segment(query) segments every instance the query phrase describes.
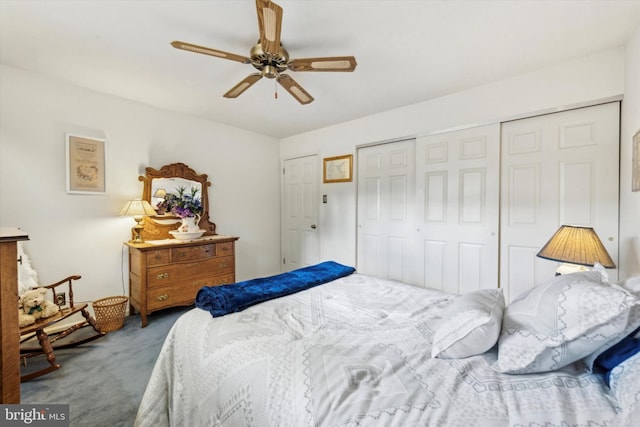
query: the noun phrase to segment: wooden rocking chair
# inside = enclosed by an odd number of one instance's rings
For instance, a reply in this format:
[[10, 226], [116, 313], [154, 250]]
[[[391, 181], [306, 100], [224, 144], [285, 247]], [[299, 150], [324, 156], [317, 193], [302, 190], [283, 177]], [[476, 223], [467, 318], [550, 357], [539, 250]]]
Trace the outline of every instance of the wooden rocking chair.
[[[23, 366], [27, 366], [27, 359], [39, 355], [46, 355], [49, 366], [21, 376], [21, 382], [27, 381], [62, 367], [56, 360], [54, 350], [58, 349], [67, 348], [91, 341], [106, 335], [98, 327], [95, 320], [87, 309], [88, 303], [74, 304], [72, 282], [82, 277], [74, 274], [56, 283], [41, 287], [51, 289], [53, 296], [53, 301], [57, 302], [56, 294], [63, 292], [55, 290], [57, 287], [66, 284], [69, 304], [59, 308], [59, 312], [50, 317], [39, 319], [33, 324], [20, 328], [20, 353]], [[54, 325], [77, 313], [81, 313], [85, 320], [73, 324], [60, 332], [47, 332], [44, 328], [53, 329]], [[88, 326], [93, 329], [90, 334], [75, 341], [62, 339], [73, 333]], [[56, 344], [59, 339], [60, 343]]]

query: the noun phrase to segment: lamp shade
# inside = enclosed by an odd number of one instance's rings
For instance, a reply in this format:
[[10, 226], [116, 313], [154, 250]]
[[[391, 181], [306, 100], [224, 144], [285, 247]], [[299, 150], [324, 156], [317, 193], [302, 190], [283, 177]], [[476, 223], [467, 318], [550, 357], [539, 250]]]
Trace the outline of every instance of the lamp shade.
[[163, 198], [165, 197], [167, 193], [165, 189], [163, 188], [158, 188], [155, 192], [153, 196], [155, 198]]
[[145, 200], [138, 199], [134, 199], [127, 202], [123, 209], [121, 211], [119, 215], [124, 216], [141, 216], [156, 215], [156, 212], [150, 204]]
[[587, 266], [592, 266], [598, 262], [606, 268], [615, 268], [616, 266], [599, 238], [593, 228], [580, 226], [562, 225], [538, 253], [537, 256], [543, 258], [555, 261]]

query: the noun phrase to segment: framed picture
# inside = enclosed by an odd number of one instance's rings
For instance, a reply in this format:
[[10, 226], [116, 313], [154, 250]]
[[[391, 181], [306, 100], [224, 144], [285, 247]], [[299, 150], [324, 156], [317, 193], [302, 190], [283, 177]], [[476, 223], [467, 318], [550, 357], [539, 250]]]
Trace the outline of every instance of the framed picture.
[[323, 171], [323, 183], [349, 182], [352, 181], [353, 159], [353, 155], [343, 155], [334, 157], [324, 158]]
[[66, 189], [67, 193], [86, 194], [106, 194], [107, 142], [105, 139], [68, 134], [66, 134]]
[[638, 130], [633, 137], [632, 144], [632, 151], [633, 149], [632, 158], [632, 191], [640, 191], [640, 130]]

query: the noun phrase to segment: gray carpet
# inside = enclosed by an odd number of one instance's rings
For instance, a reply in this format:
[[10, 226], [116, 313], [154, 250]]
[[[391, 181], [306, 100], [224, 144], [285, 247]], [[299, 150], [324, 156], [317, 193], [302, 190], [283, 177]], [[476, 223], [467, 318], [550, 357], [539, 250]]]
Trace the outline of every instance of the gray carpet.
[[[148, 315], [149, 323], [146, 328], [141, 328], [139, 315], [130, 316], [125, 319], [124, 327], [94, 341], [73, 348], [56, 351], [57, 362], [62, 365], [61, 369], [21, 384], [21, 402], [35, 404], [69, 404], [70, 420], [70, 427], [132, 426], [140, 402], [158, 354], [169, 330], [177, 318], [191, 307], [164, 310]], [[46, 361], [41, 356], [29, 360], [27, 369], [31, 369]]]

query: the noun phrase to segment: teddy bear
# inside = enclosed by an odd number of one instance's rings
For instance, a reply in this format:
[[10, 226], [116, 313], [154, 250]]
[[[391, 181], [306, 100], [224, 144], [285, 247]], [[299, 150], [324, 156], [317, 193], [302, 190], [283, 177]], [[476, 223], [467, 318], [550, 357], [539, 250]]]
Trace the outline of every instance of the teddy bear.
[[19, 323], [20, 327], [26, 326], [35, 322], [37, 319], [51, 317], [59, 311], [59, 307], [52, 302], [45, 299], [45, 296], [47, 292], [47, 288], [36, 288], [27, 291], [20, 296], [19, 303], [20, 316], [19, 317]]
[[22, 301], [19, 297], [18, 311], [18, 315], [19, 327], [21, 328], [32, 324], [35, 323], [35, 317], [32, 315], [24, 313]]

